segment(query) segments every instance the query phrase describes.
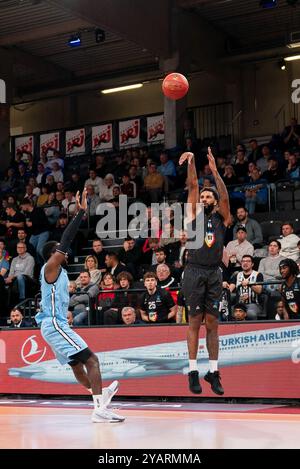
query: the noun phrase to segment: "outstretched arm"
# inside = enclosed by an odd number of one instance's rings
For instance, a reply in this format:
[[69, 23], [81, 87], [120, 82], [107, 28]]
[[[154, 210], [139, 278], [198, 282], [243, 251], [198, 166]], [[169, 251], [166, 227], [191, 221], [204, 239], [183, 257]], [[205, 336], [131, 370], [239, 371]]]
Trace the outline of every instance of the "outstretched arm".
[[87, 208], [87, 193], [85, 188], [82, 194], [82, 199], [80, 204], [80, 195], [77, 191], [76, 198], [76, 203], [78, 211], [76, 215], [69, 224], [64, 231], [62, 236], [61, 241], [56, 247], [56, 251], [50, 258], [47, 262], [45, 268], [45, 278], [47, 282], [52, 283], [57, 279], [59, 272], [61, 264], [65, 261], [65, 257], [78, 230], [83, 217]]
[[219, 195], [219, 212], [223, 217], [225, 226], [229, 225], [231, 221], [229, 197], [226, 186], [219, 173], [217, 169], [215, 159], [213, 155], [210, 147], [208, 147], [208, 156], [209, 166], [212, 172], [216, 185]]
[[188, 198], [187, 202], [192, 205], [192, 215], [194, 219], [196, 215], [196, 205], [199, 201], [199, 187], [194, 154], [190, 152], [186, 152], [181, 155], [179, 161], [179, 165], [182, 165], [187, 159], [188, 163], [187, 179], [188, 191]]

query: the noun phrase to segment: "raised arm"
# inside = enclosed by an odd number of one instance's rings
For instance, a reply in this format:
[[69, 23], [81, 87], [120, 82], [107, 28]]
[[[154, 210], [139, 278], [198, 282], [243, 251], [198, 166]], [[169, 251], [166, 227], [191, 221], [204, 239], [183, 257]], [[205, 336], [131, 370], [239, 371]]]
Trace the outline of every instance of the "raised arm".
[[81, 204], [80, 201], [80, 194], [81, 193], [77, 192], [76, 197], [77, 213], [76, 215], [69, 224], [64, 231], [60, 243], [54, 248], [55, 250], [54, 254], [50, 257], [46, 264], [45, 269], [45, 278], [47, 282], [52, 283], [57, 279], [60, 269], [60, 267], [65, 261], [68, 250], [70, 248], [71, 244], [75, 237], [78, 230], [83, 217], [87, 208], [87, 192], [84, 188], [82, 195]]
[[179, 165], [182, 165], [187, 159], [188, 165], [187, 176], [188, 194], [188, 198], [187, 202], [192, 205], [192, 215], [194, 219], [196, 215], [196, 205], [199, 201], [199, 187], [194, 154], [190, 152], [186, 152], [181, 155], [179, 161]]
[[210, 147], [208, 147], [208, 156], [207, 154], [210, 169], [211, 169], [216, 185], [219, 195], [219, 212], [223, 217], [224, 221], [224, 225], [227, 226], [230, 224], [231, 220], [230, 208], [229, 197], [226, 186], [219, 173], [217, 169], [215, 159], [213, 155]]

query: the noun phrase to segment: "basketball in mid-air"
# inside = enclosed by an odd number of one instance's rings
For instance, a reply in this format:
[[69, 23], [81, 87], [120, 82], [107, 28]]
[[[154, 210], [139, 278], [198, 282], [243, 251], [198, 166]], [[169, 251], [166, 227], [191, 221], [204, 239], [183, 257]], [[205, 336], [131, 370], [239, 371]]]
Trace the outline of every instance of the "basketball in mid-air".
[[185, 76], [179, 73], [171, 73], [166, 76], [163, 81], [162, 86], [163, 94], [170, 99], [175, 100], [181, 99], [187, 94], [189, 87], [189, 83]]

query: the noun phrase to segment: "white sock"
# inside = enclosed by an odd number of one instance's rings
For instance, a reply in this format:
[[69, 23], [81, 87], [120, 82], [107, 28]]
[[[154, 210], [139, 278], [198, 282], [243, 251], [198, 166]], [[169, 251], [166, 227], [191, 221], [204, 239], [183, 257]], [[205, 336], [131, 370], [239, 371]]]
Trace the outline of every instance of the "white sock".
[[218, 371], [218, 360], [209, 360], [209, 371], [212, 373], [216, 371]]
[[93, 395], [94, 406], [95, 410], [99, 409], [103, 407], [103, 395], [101, 394], [97, 395]]
[[190, 373], [192, 371], [198, 371], [197, 362], [197, 360], [189, 360], [189, 369]]

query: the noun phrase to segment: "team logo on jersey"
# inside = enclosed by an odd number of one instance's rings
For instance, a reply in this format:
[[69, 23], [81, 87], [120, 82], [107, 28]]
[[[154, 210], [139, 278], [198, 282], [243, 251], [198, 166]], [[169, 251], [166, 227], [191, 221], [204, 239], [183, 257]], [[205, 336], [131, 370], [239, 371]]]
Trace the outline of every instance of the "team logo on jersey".
[[297, 303], [293, 302], [294, 303], [288, 303], [289, 305], [289, 307], [293, 313], [297, 314], [298, 312], [298, 307]]
[[156, 322], [158, 317], [158, 316], [157, 312], [149, 312], [149, 320], [152, 322]]
[[209, 248], [212, 247], [215, 242], [215, 233], [214, 233], [212, 225], [211, 220], [208, 220], [207, 230], [205, 238], [205, 242], [206, 244]]

